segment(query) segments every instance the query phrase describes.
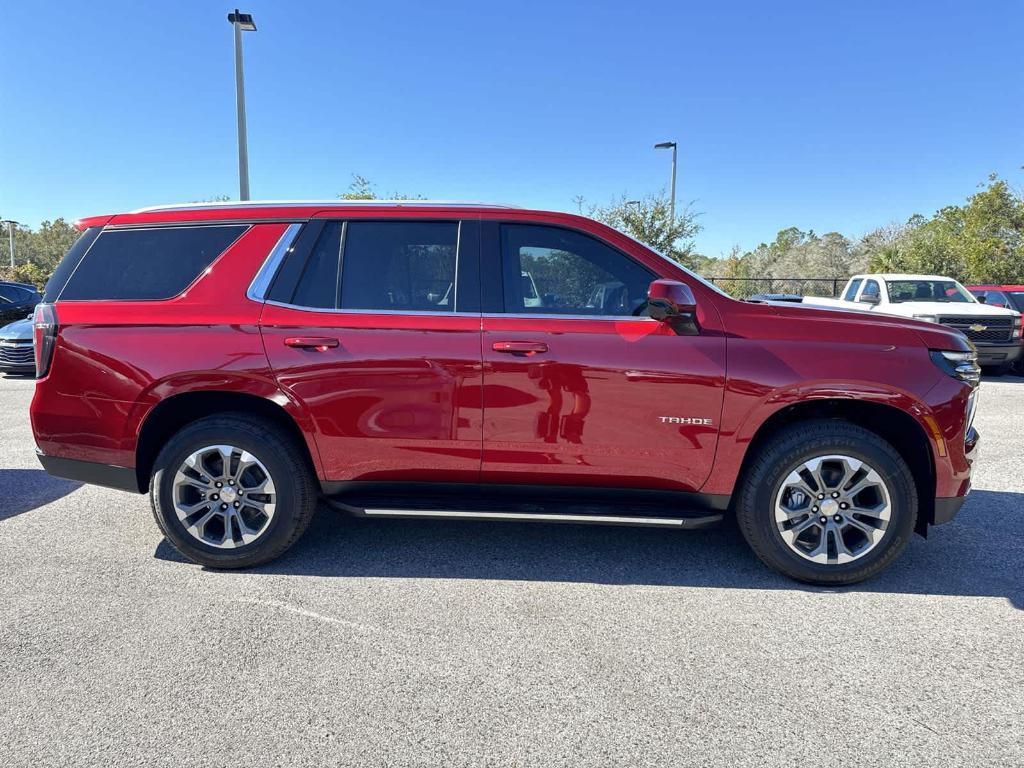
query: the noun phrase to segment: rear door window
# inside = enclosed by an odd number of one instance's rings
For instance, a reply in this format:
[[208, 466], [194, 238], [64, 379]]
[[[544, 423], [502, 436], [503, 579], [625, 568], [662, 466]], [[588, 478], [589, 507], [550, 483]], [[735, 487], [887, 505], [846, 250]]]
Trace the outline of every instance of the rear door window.
[[331, 309], [336, 308], [342, 227], [342, 222], [328, 222], [324, 227], [306, 262], [291, 302], [302, 307]]
[[60, 300], [158, 300], [171, 298], [181, 293], [234, 242], [242, 235], [249, 225], [213, 225], [114, 230], [104, 230], [97, 238], [71, 275], [59, 296]]
[[455, 311], [455, 281], [459, 226], [457, 222], [387, 222], [353, 221], [347, 224], [342, 252], [341, 285], [339, 307], [344, 310], [415, 311]]

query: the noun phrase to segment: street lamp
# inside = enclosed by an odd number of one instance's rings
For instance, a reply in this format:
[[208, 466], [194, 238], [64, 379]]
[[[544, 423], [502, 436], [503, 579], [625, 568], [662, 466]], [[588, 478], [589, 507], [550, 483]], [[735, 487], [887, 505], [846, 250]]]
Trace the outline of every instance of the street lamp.
[[654, 145], [654, 149], [672, 149], [671, 180], [670, 203], [670, 215], [671, 221], [674, 225], [675, 219], [674, 210], [675, 212], [676, 183], [677, 153], [677, 143], [673, 141], [666, 141]]
[[8, 227], [10, 254], [10, 266], [13, 270], [15, 266], [14, 237], [14, 227], [19, 225], [19, 223], [13, 220], [0, 220], [0, 224], [6, 224]]
[[241, 32], [246, 31], [256, 31], [256, 27], [251, 14], [243, 14], [236, 8], [233, 13], [229, 13], [227, 17], [234, 29], [234, 44], [238, 143], [240, 200], [245, 201], [250, 200], [249, 185], [244, 85]]

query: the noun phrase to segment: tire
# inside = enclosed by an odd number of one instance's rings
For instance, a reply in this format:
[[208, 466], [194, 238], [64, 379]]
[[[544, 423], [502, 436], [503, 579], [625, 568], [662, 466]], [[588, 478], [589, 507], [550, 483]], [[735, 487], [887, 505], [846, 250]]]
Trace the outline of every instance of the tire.
[[[277, 424], [237, 412], [197, 420], [181, 429], [168, 442], [157, 456], [150, 484], [150, 499], [154, 518], [167, 540], [187, 559], [211, 568], [226, 569], [251, 567], [276, 559], [297, 541], [307, 527], [316, 508], [317, 490], [313, 473], [302, 450]], [[228, 460], [219, 446], [232, 448]], [[183, 510], [197, 509], [182, 520]]]
[[[759, 450], [741, 480], [734, 509], [741, 532], [756, 555], [771, 568], [798, 581], [825, 586], [852, 584], [872, 577], [890, 565], [905, 548], [914, 529], [919, 499], [912, 472], [896, 450], [874, 433], [842, 420], [815, 420], [791, 425], [773, 436]], [[824, 486], [815, 490], [805, 479], [816, 464]], [[824, 491], [824, 502], [818, 494], [802, 493], [804, 489]], [[862, 515], [862, 506], [875, 510]], [[860, 464], [854, 475], [847, 474]]]
[[990, 376], [1000, 377], [1010, 372], [1012, 365], [1006, 363], [994, 366], [986, 366], [982, 368], [983, 374]]

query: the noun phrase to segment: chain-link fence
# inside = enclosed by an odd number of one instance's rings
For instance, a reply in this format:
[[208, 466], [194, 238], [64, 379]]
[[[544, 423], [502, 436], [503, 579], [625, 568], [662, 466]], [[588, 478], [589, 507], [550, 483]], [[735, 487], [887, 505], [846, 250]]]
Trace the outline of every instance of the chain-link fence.
[[738, 278], [708, 277], [710, 281], [735, 298], [744, 299], [757, 294], [790, 294], [804, 296], [837, 297], [847, 282], [846, 278]]

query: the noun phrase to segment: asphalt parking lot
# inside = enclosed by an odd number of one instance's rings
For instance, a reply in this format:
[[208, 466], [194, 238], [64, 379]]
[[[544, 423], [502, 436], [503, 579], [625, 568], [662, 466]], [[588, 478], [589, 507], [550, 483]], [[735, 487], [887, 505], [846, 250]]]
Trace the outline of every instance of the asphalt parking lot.
[[499, 766], [1024, 765], [1024, 379], [985, 380], [977, 421], [984, 443], [975, 489], [956, 521], [914, 541], [895, 567], [869, 583], [837, 591], [802, 587], [764, 569], [731, 529], [691, 533], [569, 526], [356, 520], [322, 508], [305, 538], [279, 562], [247, 572], [209, 572], [182, 560], [158, 534], [145, 498], [48, 478], [36, 463], [27, 415], [33, 381], [0, 378], [0, 764], [7, 766], [100, 765], [490, 765]]

